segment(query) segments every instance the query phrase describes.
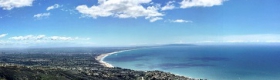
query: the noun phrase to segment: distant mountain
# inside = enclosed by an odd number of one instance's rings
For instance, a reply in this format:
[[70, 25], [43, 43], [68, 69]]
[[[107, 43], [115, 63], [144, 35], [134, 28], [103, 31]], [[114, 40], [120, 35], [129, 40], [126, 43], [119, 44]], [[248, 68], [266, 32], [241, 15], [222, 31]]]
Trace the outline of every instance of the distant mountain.
[[165, 45], [161, 45], [164, 46], [196, 46], [193, 44], [167, 44]]

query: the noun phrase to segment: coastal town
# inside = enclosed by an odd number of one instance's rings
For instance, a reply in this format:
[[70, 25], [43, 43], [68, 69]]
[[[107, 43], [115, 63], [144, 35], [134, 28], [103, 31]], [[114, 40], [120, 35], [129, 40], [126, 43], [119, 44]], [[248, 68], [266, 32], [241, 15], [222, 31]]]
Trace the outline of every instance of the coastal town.
[[137, 71], [129, 69], [125, 69], [117, 67], [103, 61], [104, 57], [105, 57], [111, 54], [117, 53], [121, 51], [125, 51], [134, 48], [63, 48], [59, 49], [33, 49], [11, 50], [1, 50], [0, 55], [0, 80], [34, 80], [32, 79], [39, 80], [77, 80], [134, 80], [207, 80], [205, 79], [198, 79], [181, 76], [172, 74], [172, 73], [160, 71]]

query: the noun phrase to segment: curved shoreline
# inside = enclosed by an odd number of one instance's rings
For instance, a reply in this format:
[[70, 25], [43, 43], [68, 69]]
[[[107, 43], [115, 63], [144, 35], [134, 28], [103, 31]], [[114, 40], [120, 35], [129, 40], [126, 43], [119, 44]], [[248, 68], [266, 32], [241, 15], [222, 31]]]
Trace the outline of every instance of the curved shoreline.
[[105, 59], [106, 57], [111, 55], [114, 54], [123, 52], [128, 51], [132, 51], [133, 50], [144, 49], [142, 48], [138, 48], [134, 49], [128, 49], [117, 51], [112, 52], [108, 53], [103, 53], [96, 57], [95, 58], [102, 66], [111, 68], [115, 67], [113, 65], [104, 61], [104, 57]]
[[[134, 49], [126, 49], [128, 50], [124, 50], [116, 51], [108, 53], [104, 53], [96, 57], [95, 58], [102, 66], [110, 68], [114, 68], [115, 67], [111, 64], [104, 61], [104, 58], [108, 57], [106, 56], [110, 56], [110, 55], [119, 53], [127, 51], [136, 50]], [[196, 78], [186, 77], [188, 78], [194, 79], [195, 80], [199, 80]], [[174, 74], [178, 76], [183, 76], [183, 75], [178, 74]], [[145, 72], [146, 72], [146, 71], [145, 70]], [[185, 77], [187, 76], [184, 76]]]
[[134, 50], [132, 49], [127, 49], [129, 50], [124, 50], [118, 51], [107, 53], [102, 54], [94, 58], [102, 65], [102, 66], [111, 68], [115, 67], [113, 65], [104, 61], [104, 57], [105, 58], [110, 55], [123, 52], [128, 51]]

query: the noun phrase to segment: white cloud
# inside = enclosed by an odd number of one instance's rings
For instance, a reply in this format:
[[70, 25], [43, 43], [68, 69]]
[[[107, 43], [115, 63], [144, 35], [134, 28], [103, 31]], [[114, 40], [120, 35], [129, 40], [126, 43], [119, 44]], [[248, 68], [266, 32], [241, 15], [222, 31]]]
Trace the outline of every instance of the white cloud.
[[2, 38], [8, 35], [9, 34], [0, 34], [0, 38]]
[[53, 41], [62, 41], [77, 40], [90, 40], [90, 38], [86, 38], [74, 37], [58, 36], [53, 36], [39, 35], [28, 35], [24, 36], [17, 36], [11, 37], [8, 39], [13, 40], [29, 40], [33, 41], [36, 40], [34, 41], [38, 40]]
[[279, 43], [280, 41], [280, 34], [251, 34], [247, 35], [232, 35], [216, 36], [197, 36], [199, 35], [186, 37], [185, 38], [184, 40], [191, 42], [206, 43]]
[[32, 17], [37, 18], [38, 18], [38, 19], [50, 16], [50, 13], [38, 13], [40, 14], [36, 14]]
[[175, 19], [177, 20], [168, 20], [169, 22], [180, 23], [192, 23], [192, 21], [180, 19]]
[[210, 7], [218, 5], [222, 5], [223, 2], [227, 0], [183, 0], [183, 1], [179, 3], [181, 4], [180, 8], [184, 8], [197, 7]]
[[78, 37], [60, 36], [55, 36], [37, 35], [25, 35], [23, 36], [17, 36], [11, 37], [6, 40], [0, 40], [0, 47], [28, 47], [32, 46], [43, 47], [67, 47], [71, 46], [75, 47], [88, 46], [93, 46], [94, 43], [89, 39], [91, 38]]
[[121, 18], [133, 18], [144, 17], [152, 22], [157, 21], [155, 20], [160, 20], [161, 17], [165, 15], [159, 12], [158, 13], [159, 7], [159, 5], [155, 5], [144, 7], [143, 4], [149, 5], [150, 2], [151, 4], [151, 0], [98, 0], [98, 5], [94, 5], [90, 7], [89, 7], [85, 5], [80, 5], [76, 7], [76, 11], [77, 10], [84, 15], [82, 16], [95, 18], [100, 17], [109, 17], [109, 16]]
[[150, 18], [150, 22], [155, 22], [156, 21], [164, 19], [160, 17], [156, 17], [151, 19]]
[[53, 4], [55, 5], [50, 6], [46, 9], [47, 11], [61, 7], [61, 5], [57, 4]]
[[70, 13], [68, 14], [78, 14], [77, 10], [73, 9], [63, 9], [62, 7], [61, 11], [68, 12]]
[[27, 35], [25, 36], [19, 36], [11, 37], [8, 39], [17, 40], [41, 40], [45, 38], [45, 35], [36, 35], [38, 36], [32, 35]]
[[76, 38], [69, 37], [57, 36], [53, 36], [49, 38], [52, 40], [63, 40], [61, 41], [70, 40], [74, 40]]
[[1, 7], [5, 10], [10, 10], [14, 8], [18, 8], [28, 6], [32, 6], [32, 4], [34, 0], [0, 0], [0, 7]]
[[176, 1], [168, 1], [170, 2], [166, 2], [168, 3], [160, 9], [164, 11], [165, 10], [171, 10], [175, 8], [175, 5], [173, 3]]

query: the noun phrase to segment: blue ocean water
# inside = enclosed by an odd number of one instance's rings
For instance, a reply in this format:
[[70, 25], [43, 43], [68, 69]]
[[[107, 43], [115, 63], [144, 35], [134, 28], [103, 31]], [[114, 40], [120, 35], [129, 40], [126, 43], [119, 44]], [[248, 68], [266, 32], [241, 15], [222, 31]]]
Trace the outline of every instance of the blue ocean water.
[[237, 45], [232, 46], [226, 45], [214, 46], [166, 46], [160, 47], [146, 48], [124, 52], [116, 54], [111, 55], [105, 58], [105, 61], [115, 66], [119, 67], [132, 69], [137, 70], [160, 70], [173, 73], [175, 74], [182, 75], [195, 78], [205, 78], [209, 80], [269, 80], [271, 79], [276, 80], [280, 80], [280, 46], [270, 45], [243, 45], [245, 46]]

